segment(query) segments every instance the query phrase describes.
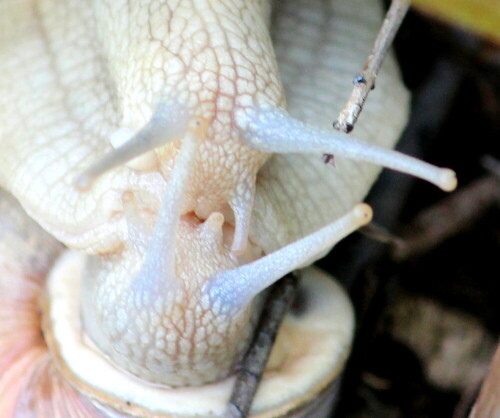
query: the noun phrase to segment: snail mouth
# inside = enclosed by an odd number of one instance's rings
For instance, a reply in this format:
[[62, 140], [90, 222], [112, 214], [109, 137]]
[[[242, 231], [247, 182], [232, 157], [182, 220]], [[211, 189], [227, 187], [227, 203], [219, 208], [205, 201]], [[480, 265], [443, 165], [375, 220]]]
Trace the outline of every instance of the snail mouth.
[[[78, 391], [102, 409], [146, 417], [177, 416], [181, 417], [202, 416], [222, 417], [234, 383], [234, 376], [206, 385], [191, 387], [171, 387], [149, 383], [121, 370], [91, 343], [82, 326], [79, 307], [81, 279], [85, 265], [85, 256], [69, 250], [59, 259], [48, 278], [45, 297], [42, 305], [43, 329], [47, 345], [58, 370]], [[353, 331], [353, 313], [349, 300], [339, 286], [323, 273], [315, 269], [306, 269], [303, 274], [300, 290], [304, 302], [301, 311], [288, 314], [279, 333], [269, 364], [251, 412], [267, 417], [287, 416], [320, 401], [317, 396], [322, 396], [331, 400], [331, 394], [348, 353]]]
[[247, 236], [245, 236], [245, 242], [241, 251], [237, 252], [233, 251], [235, 240], [238, 228], [230, 210], [218, 212], [212, 212], [208, 217], [204, 218], [199, 217], [194, 210], [181, 215], [180, 219], [180, 223], [192, 231], [200, 227], [203, 231], [202, 234], [205, 239], [210, 238], [210, 235], [215, 235], [219, 245], [219, 251], [223, 251], [234, 258], [238, 260], [238, 264], [245, 264], [263, 256], [265, 252], [262, 247]]

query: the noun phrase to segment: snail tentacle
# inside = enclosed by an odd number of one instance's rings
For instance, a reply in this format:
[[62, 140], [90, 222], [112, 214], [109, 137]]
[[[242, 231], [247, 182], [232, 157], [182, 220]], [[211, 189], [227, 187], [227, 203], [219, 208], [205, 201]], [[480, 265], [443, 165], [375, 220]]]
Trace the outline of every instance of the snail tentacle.
[[162, 145], [180, 139], [185, 130], [189, 114], [185, 108], [177, 104], [167, 103], [159, 103], [149, 122], [131, 138], [121, 146], [106, 154], [74, 179], [74, 186], [81, 191], [85, 191], [89, 189], [94, 181], [101, 175], [110, 170], [118, 166], [126, 163]]
[[211, 310], [219, 309], [218, 315], [233, 314], [247, 306], [256, 295], [288, 273], [310, 264], [322, 256], [335, 244], [360, 227], [370, 222], [372, 217], [372, 210], [367, 204], [358, 204], [353, 209], [333, 223], [262, 258], [234, 269], [221, 272], [208, 281], [203, 290], [204, 296], [201, 301], [209, 304]]
[[243, 131], [243, 140], [248, 146], [261, 151], [271, 153], [327, 153], [375, 164], [418, 177], [428, 181], [446, 191], [451, 191], [456, 188], [457, 182], [455, 173], [450, 169], [437, 167], [417, 159], [392, 150], [385, 149], [359, 141], [350, 136], [337, 131], [320, 129], [303, 123], [293, 118], [282, 110], [271, 108], [263, 108], [258, 110], [247, 110], [239, 115], [239, 124]]
[[169, 292], [173, 291], [176, 282], [175, 265], [175, 242], [182, 209], [182, 203], [197, 152], [197, 146], [206, 129], [207, 124], [198, 119], [193, 119], [190, 123], [190, 128], [182, 141], [182, 145], [174, 166], [158, 217], [143, 264], [133, 283], [133, 293], [151, 296], [165, 294], [160, 291], [166, 287]]

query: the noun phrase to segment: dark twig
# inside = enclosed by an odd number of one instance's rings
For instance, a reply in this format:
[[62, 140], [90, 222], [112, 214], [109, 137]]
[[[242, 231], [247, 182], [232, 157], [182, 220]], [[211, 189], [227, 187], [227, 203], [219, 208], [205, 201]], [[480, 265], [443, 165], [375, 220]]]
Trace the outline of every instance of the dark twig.
[[389, 244], [395, 246], [400, 244], [401, 239], [386, 228], [381, 225], [376, 223], [372, 221], [371, 223], [359, 229], [359, 232], [364, 236], [383, 244]]
[[449, 237], [455, 235], [464, 230], [478, 220], [491, 206], [497, 202], [500, 196], [500, 180], [494, 175], [487, 175], [471, 183], [467, 186], [420, 213], [407, 229], [407, 233], [401, 235], [401, 239], [394, 249], [393, 254], [395, 259], [400, 260], [415, 256], [428, 251]]
[[242, 362], [240, 367], [229, 403], [224, 416], [227, 418], [244, 418], [248, 416], [255, 393], [262, 376], [280, 325], [294, 297], [297, 286], [298, 279], [295, 275], [289, 274], [279, 281], [273, 288], [268, 296], [261, 315], [260, 321], [250, 348]]
[[338, 120], [334, 123], [334, 127], [339, 130], [347, 133], [352, 130], [357, 120], [369, 93], [374, 87], [377, 74], [388, 50], [393, 40], [410, 5], [410, 1], [406, 0], [393, 0], [377, 37], [373, 48], [360, 74], [355, 77], [353, 81], [354, 86], [350, 97], [346, 104], [340, 113]]

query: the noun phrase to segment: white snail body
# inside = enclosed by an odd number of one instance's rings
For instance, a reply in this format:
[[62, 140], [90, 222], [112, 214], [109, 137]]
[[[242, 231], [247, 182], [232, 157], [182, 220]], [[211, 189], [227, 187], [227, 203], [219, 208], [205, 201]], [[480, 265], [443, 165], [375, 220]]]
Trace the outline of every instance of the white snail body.
[[[0, 185], [16, 197], [30, 216], [54, 237], [81, 254], [64, 258], [57, 272], [78, 271], [81, 281], [81, 327], [98, 352], [116, 367], [148, 384], [188, 387], [211, 384], [229, 376], [248, 345], [259, 306], [259, 294], [286, 273], [309, 264], [329, 250], [334, 243], [370, 219], [370, 208], [358, 204], [375, 178], [378, 168], [345, 160], [341, 156], [377, 163], [422, 177], [448, 190], [455, 186], [452, 173], [384, 149], [369, 147], [336, 133], [302, 124], [286, 113], [285, 92], [290, 114], [326, 130], [344, 98], [349, 80], [364, 60], [381, 18], [371, 1], [281, 1], [277, 6], [273, 40], [281, 71], [280, 76], [268, 28], [271, 10], [270, 2], [241, 0], [23, 1], [0, 0], [0, 71]], [[392, 147], [404, 123], [407, 95], [400, 85], [394, 64], [389, 61], [357, 130], [363, 140]], [[322, 152], [336, 153], [336, 169], [323, 165], [319, 156]], [[350, 17], [359, 23], [352, 30]]]

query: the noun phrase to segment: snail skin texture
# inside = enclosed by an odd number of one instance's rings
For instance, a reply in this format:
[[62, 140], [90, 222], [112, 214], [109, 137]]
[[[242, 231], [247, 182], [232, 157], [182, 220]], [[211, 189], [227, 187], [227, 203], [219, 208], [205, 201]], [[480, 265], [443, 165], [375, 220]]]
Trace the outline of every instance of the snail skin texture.
[[[0, 184], [6, 212], [2, 245], [6, 248], [0, 285], [6, 302], [0, 306], [0, 404], [8, 416], [222, 416], [231, 388], [231, 375], [248, 346], [260, 309], [262, 292], [286, 273], [310, 265], [345, 236], [371, 220], [371, 208], [360, 203], [382, 166], [418, 176], [450, 191], [456, 185], [454, 174], [390, 150], [405, 124], [408, 98], [391, 57], [387, 60], [356, 130], [357, 139], [331, 130], [331, 120], [345, 100], [350, 81], [366, 57], [381, 22], [381, 12], [373, 0], [285, 0], [275, 3], [259, 0], [0, 0]], [[323, 416], [328, 408], [315, 402], [333, 384], [347, 352], [352, 332], [352, 312], [337, 286], [315, 270], [304, 270], [303, 291], [313, 303], [298, 317], [291, 316], [279, 337], [262, 386], [274, 388], [271, 394], [262, 387], [251, 412], [256, 416], [314, 416]], [[335, 169], [321, 162], [322, 152], [335, 153]], [[30, 218], [50, 236], [28, 221], [7, 193], [13, 194]], [[318, 367], [316, 352], [324, 339], [327, 355]], [[278, 380], [265, 380], [280, 375], [289, 385], [284, 392], [277, 392]], [[70, 249], [53, 265], [59, 242]], [[299, 374], [295, 381], [284, 376], [292, 368]], [[40, 306], [46, 343], [40, 339]], [[164, 408], [156, 403], [155, 398], [172, 400]], [[320, 296], [330, 294], [334, 309]]]

